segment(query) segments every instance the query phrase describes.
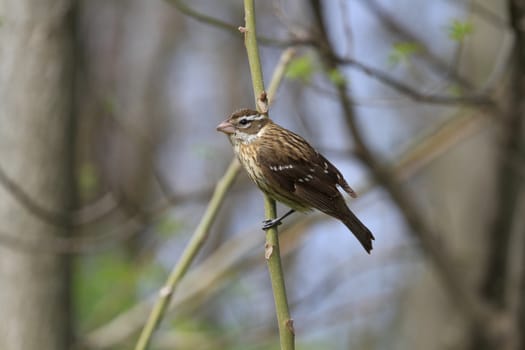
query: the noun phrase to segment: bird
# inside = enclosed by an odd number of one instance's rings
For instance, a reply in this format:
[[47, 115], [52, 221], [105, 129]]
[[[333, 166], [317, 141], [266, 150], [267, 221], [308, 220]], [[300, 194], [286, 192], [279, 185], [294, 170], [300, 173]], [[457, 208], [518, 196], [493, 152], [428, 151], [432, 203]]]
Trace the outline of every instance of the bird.
[[301, 136], [275, 123], [269, 118], [268, 113], [262, 113], [245, 107], [233, 113], [224, 121], [219, 124], [216, 129], [227, 135], [233, 147], [234, 152], [249, 176], [262, 191], [275, 200], [284, 204], [291, 209], [279, 218], [263, 221], [263, 230], [282, 224], [282, 220], [296, 211], [305, 212], [316, 209], [341, 221], [355, 236], [369, 255], [374, 237], [371, 232], [348, 207], [339, 189], [343, 190], [355, 199], [358, 195], [348, 184], [341, 173], [333, 164], [317, 151]]

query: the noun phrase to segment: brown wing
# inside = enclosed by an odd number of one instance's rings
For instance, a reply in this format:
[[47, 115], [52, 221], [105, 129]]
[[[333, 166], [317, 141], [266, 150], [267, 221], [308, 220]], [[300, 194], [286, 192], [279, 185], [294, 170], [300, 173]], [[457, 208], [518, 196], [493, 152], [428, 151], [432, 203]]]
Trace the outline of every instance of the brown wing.
[[[272, 142], [262, 143], [258, 146], [257, 161], [263, 170], [265, 179], [269, 182], [269, 187], [278, 193], [277, 199], [282, 201], [289, 205], [295, 203], [305, 207], [315, 208], [333, 216], [340, 210], [346, 206], [342, 197], [336, 186], [338, 185], [355, 198], [355, 193], [346, 182], [340, 172], [330, 162], [311, 147], [306, 141], [296, 134], [290, 132], [286, 144], [280, 143], [278, 139], [273, 139]], [[286, 152], [281, 151], [286, 147]]]
[[355, 193], [347, 183], [337, 168], [324, 157], [309, 146], [301, 149], [301, 152], [275, 152], [273, 148], [262, 144], [258, 150], [257, 161], [260, 165], [267, 183], [267, 192], [276, 199], [296, 210], [304, 210], [310, 208], [315, 208], [342, 221], [358, 239], [369, 254], [372, 249], [372, 241], [374, 237], [368, 228], [351, 212], [337, 188], [337, 184], [352, 196], [356, 197]]

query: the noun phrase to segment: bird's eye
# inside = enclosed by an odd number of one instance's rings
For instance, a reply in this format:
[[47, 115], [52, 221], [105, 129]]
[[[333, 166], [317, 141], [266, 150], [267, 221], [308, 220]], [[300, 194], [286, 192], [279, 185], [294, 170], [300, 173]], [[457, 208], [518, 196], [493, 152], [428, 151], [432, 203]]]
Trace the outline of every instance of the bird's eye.
[[243, 125], [247, 125], [249, 123], [248, 119], [244, 118], [240, 120], [239, 123], [239, 124]]

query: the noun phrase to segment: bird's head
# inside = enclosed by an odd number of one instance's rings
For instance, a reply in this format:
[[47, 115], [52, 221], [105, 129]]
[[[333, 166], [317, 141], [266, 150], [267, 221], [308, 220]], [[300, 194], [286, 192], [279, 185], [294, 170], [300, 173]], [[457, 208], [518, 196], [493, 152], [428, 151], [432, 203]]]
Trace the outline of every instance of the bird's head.
[[269, 117], [265, 114], [262, 114], [254, 110], [248, 109], [241, 109], [230, 115], [227, 120], [224, 121], [217, 126], [217, 130], [228, 135], [232, 143], [242, 143], [247, 144], [256, 140], [265, 127], [270, 121]]

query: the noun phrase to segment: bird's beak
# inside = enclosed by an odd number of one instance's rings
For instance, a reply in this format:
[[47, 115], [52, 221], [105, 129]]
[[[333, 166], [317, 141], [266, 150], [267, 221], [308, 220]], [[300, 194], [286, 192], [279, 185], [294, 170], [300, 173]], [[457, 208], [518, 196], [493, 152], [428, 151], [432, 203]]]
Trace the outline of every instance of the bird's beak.
[[234, 127], [231, 123], [226, 120], [226, 121], [221, 122], [217, 127], [216, 130], [222, 132], [226, 134], [233, 134], [235, 131]]

